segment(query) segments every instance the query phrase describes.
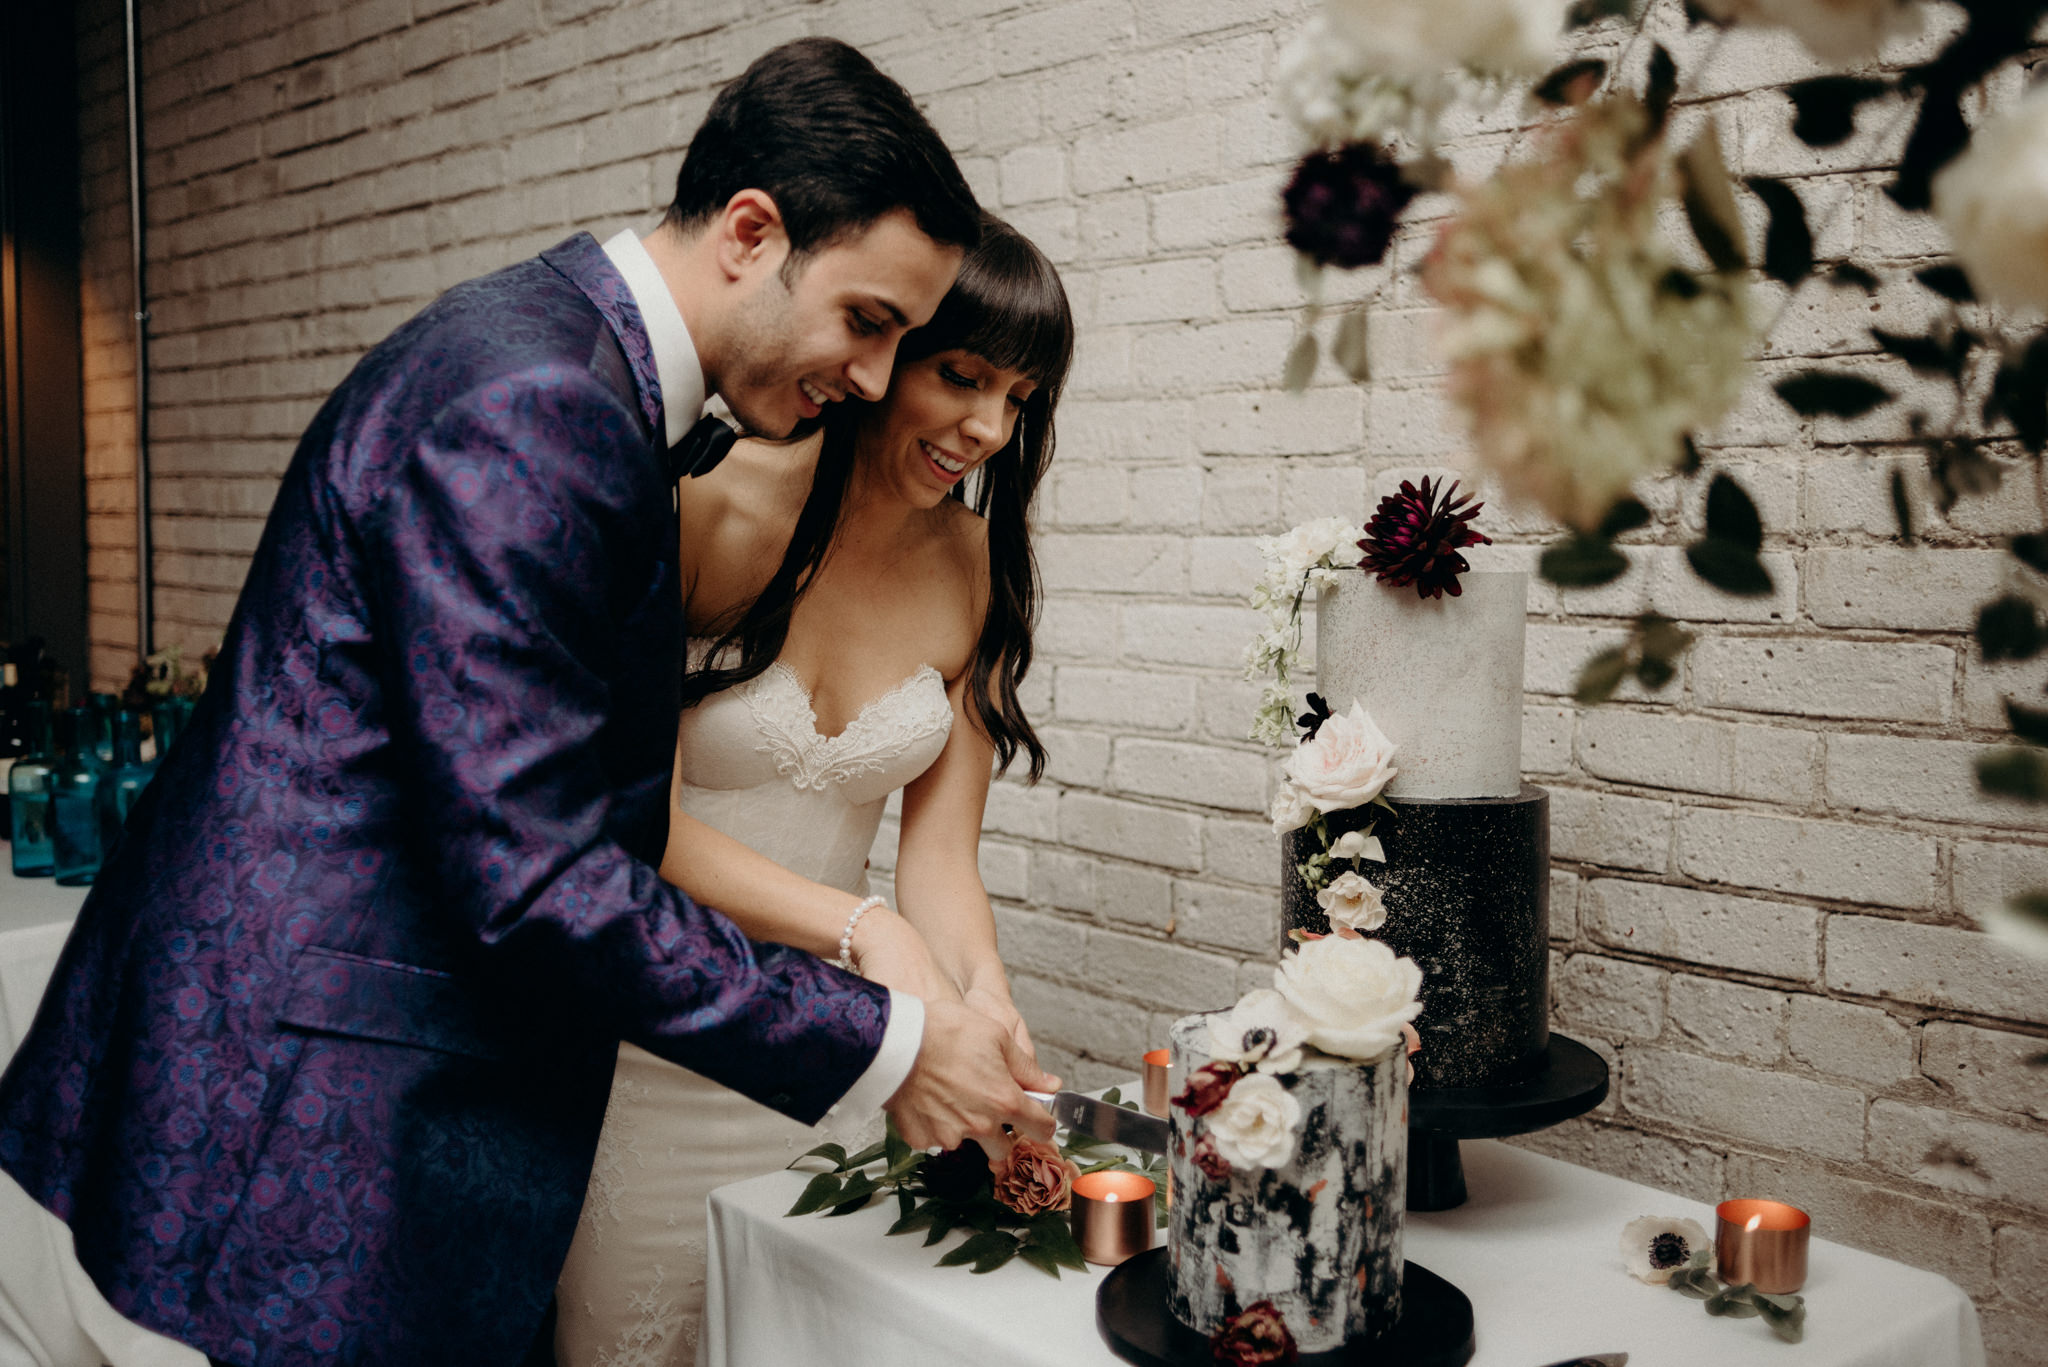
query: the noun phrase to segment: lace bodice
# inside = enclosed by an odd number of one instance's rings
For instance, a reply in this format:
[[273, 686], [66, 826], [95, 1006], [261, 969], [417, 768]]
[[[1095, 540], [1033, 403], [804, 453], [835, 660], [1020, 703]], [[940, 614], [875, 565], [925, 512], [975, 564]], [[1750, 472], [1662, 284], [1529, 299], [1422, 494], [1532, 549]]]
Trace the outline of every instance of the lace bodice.
[[950, 730], [951, 710], [942, 676], [928, 664], [863, 706], [840, 735], [820, 735], [811, 698], [794, 671], [778, 662], [756, 678], [706, 698], [683, 714], [680, 729], [678, 803], [681, 809], [805, 877], [850, 890], [862, 885], [866, 858], [889, 794], [920, 776], [941, 753]]

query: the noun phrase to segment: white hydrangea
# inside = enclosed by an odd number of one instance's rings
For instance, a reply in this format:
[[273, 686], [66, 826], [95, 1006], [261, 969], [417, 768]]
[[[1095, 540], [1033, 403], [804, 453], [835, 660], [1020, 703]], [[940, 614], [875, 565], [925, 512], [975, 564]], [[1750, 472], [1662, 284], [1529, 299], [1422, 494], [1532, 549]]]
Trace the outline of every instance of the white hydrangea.
[[1981, 296], [2012, 308], [2031, 311], [2048, 310], [2048, 85], [2026, 96], [2011, 112], [1991, 120], [1975, 133], [1967, 150], [1935, 178], [1933, 211], [1947, 230], [1957, 258]]

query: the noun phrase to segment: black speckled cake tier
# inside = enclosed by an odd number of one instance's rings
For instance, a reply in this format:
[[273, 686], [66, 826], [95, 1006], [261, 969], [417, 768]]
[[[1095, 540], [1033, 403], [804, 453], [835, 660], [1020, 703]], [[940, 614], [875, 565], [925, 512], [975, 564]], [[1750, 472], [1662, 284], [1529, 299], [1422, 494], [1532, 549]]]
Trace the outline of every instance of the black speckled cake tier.
[[[1384, 892], [1386, 924], [1368, 934], [1416, 961], [1423, 971], [1416, 1086], [1470, 1086], [1518, 1080], [1541, 1070], [1547, 1049], [1548, 793], [1526, 782], [1515, 797], [1464, 799], [1392, 799], [1393, 813], [1374, 807], [1330, 814], [1325, 820], [1333, 836], [1376, 822], [1387, 862], [1360, 865], [1367, 878]], [[1327, 933], [1328, 921], [1295, 868], [1316, 847], [1305, 829], [1282, 837], [1282, 950], [1289, 948], [1288, 930]]]

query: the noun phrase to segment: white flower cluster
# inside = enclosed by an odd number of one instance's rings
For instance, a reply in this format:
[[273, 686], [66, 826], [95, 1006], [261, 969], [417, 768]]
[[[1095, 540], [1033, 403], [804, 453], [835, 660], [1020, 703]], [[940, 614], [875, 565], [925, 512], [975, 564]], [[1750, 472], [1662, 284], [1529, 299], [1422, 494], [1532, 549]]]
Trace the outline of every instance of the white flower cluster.
[[1700, 8], [1721, 22], [1779, 27], [1791, 30], [1816, 57], [1839, 64], [1874, 57], [1888, 39], [1918, 34], [1922, 25], [1920, 0], [1699, 0]]
[[2030, 311], [2048, 310], [2048, 86], [2033, 91], [2008, 114], [1989, 122], [1975, 133], [1967, 151], [1942, 171], [1934, 182], [1934, 209], [1954, 245], [1955, 254], [1981, 296], [2012, 308]]
[[1355, 545], [1364, 535], [1363, 527], [1333, 516], [1298, 526], [1281, 536], [1261, 539], [1258, 546], [1264, 561], [1263, 573], [1251, 592], [1251, 605], [1267, 615], [1268, 623], [1246, 650], [1246, 677], [1256, 680], [1271, 675], [1254, 718], [1250, 737], [1278, 747], [1294, 739], [1294, 702], [1288, 682], [1300, 648], [1302, 605], [1338, 582], [1340, 563], [1356, 563]]
[[1249, 1070], [1230, 1083], [1228, 1094], [1209, 1118], [1208, 1132], [1221, 1156], [1238, 1169], [1283, 1167], [1293, 1156], [1302, 1110], [1281, 1079], [1302, 1067], [1309, 1046], [1330, 1055], [1362, 1061], [1390, 1056], [1404, 1038], [1404, 1028], [1420, 1013], [1421, 969], [1379, 941], [1332, 938], [1310, 942], [1281, 960], [1272, 989], [1256, 989], [1210, 1022], [1211, 1062]]
[[1512, 166], [1470, 190], [1424, 266], [1424, 282], [1448, 312], [1443, 344], [1451, 365], [1450, 396], [1469, 416], [1478, 459], [1510, 489], [1565, 523], [1589, 530], [1640, 475], [1677, 465], [1689, 434], [1718, 420], [1738, 399], [1748, 375], [1753, 334], [1745, 281], [1735, 272], [1682, 273], [1659, 235], [1657, 208], [1671, 199], [1672, 174], [1661, 141], [1644, 138], [1647, 115], [1638, 101], [1619, 97], [1590, 104], [1554, 131], [1555, 143], [1538, 161]]

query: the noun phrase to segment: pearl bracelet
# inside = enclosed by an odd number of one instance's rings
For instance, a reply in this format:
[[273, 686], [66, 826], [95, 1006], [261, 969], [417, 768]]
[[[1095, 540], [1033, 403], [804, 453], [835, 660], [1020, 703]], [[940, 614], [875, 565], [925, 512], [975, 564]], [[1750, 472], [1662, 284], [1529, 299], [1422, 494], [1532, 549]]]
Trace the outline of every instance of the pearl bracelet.
[[839, 942], [839, 955], [835, 962], [836, 966], [842, 970], [853, 971], [854, 967], [851, 952], [851, 942], [857, 924], [868, 911], [886, 905], [885, 898], [872, 894], [856, 905], [843, 930]]

